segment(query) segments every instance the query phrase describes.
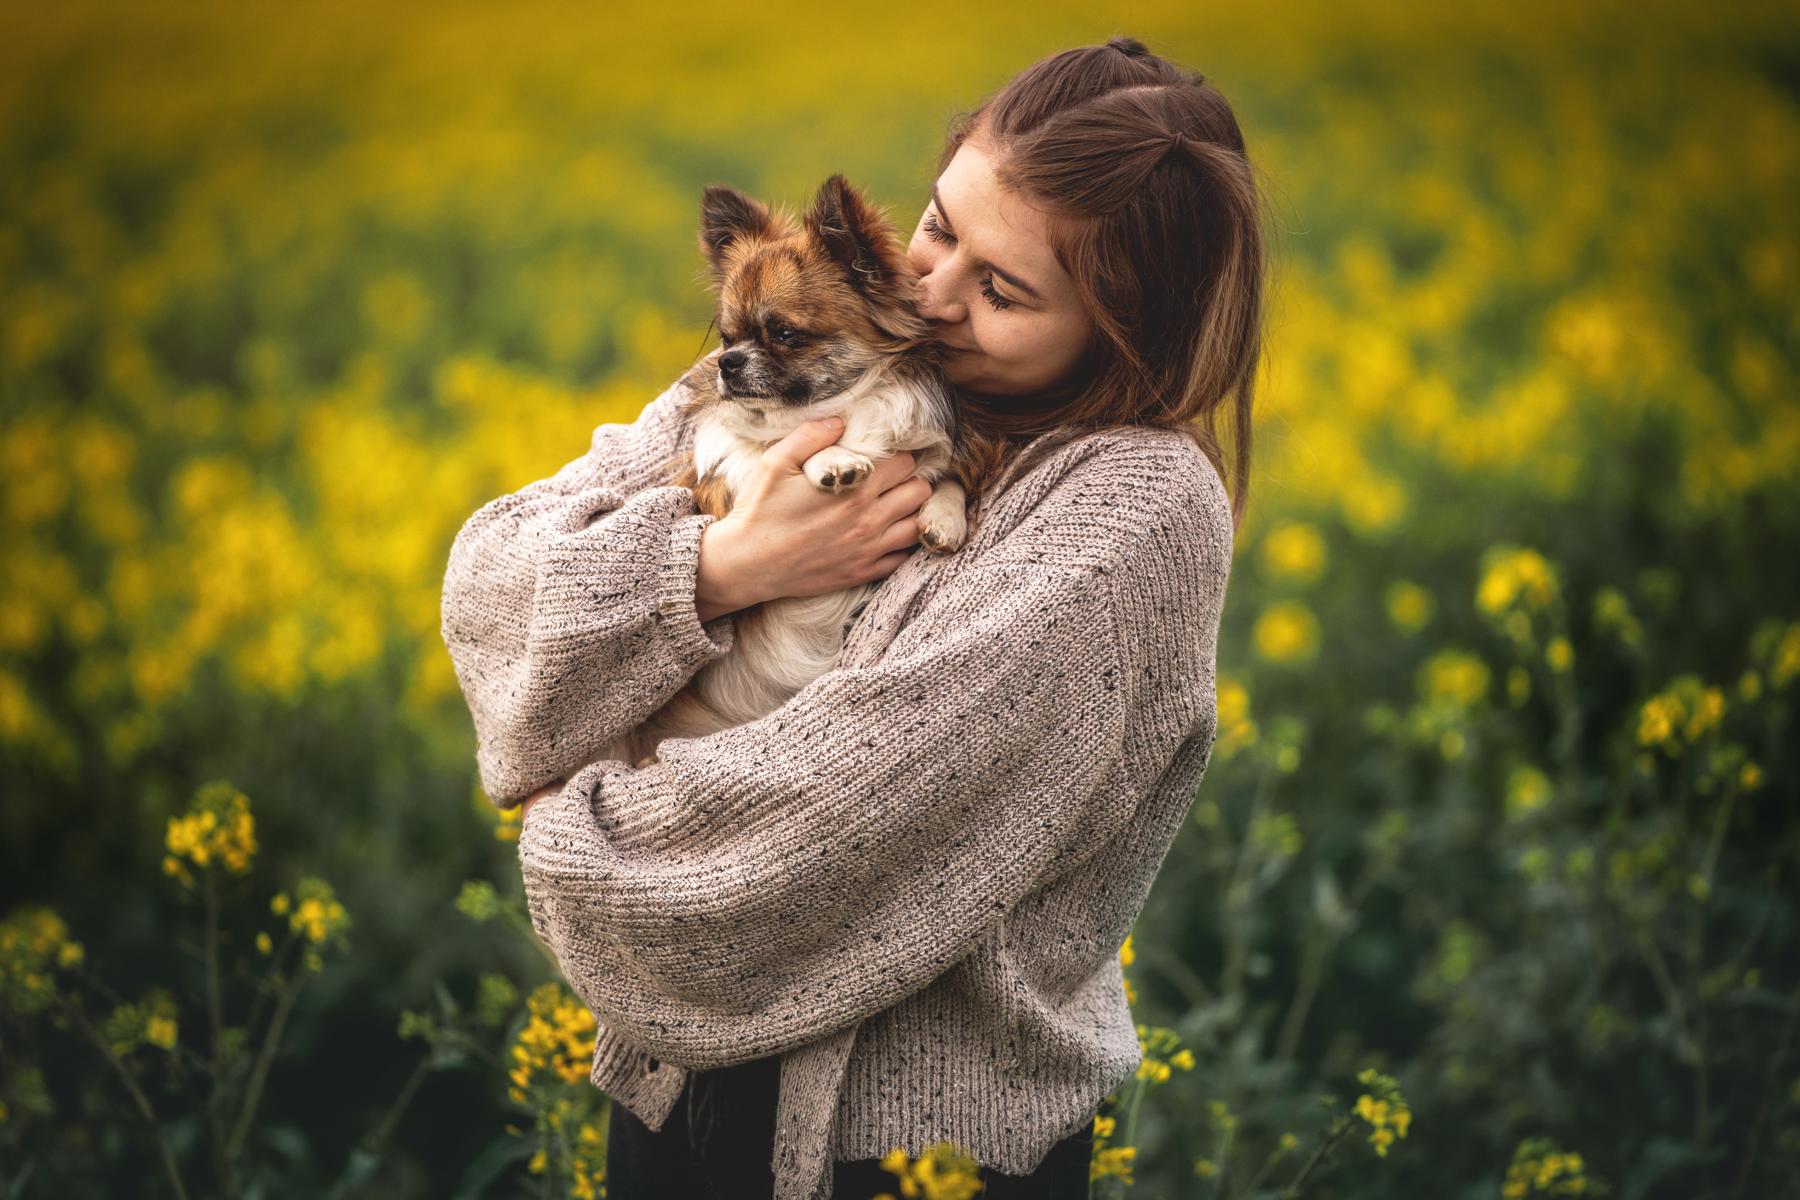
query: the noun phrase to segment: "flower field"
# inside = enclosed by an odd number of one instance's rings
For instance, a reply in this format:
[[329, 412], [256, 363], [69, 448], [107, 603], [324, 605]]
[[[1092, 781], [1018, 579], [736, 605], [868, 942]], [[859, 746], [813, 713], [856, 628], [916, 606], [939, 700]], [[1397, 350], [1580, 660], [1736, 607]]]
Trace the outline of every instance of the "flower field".
[[[695, 240], [701, 186], [720, 181], [792, 206], [840, 170], [911, 229], [948, 119], [1042, 55], [1127, 32], [1204, 73], [1234, 102], [1268, 199], [1273, 268], [1249, 518], [1238, 540], [1219, 654], [1220, 741], [1124, 960], [1145, 1060], [1096, 1121], [1095, 1197], [1767, 1197], [1800, 1194], [1800, 737], [1800, 13], [1774, 3], [1440, 6], [1287, 0], [1251, 5], [1043, 3], [848, 15], [840, 7], [253, 4], [123, 5], [82, 1], [0, 14], [0, 1195], [27, 1197], [604, 1196], [606, 1100], [585, 1082], [593, 1019], [559, 980], [522, 910], [511, 826], [478, 791], [471, 725], [439, 634], [439, 591], [451, 537], [475, 508], [580, 456], [596, 423], [629, 420], [707, 348], [711, 305]], [[892, 1157], [893, 1196], [971, 1194], [954, 1146]]]

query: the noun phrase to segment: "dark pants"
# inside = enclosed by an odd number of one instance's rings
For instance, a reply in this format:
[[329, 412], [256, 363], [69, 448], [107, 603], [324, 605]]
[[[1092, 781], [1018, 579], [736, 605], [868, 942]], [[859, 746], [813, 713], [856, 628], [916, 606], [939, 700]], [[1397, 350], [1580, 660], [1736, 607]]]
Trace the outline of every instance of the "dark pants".
[[[652, 1131], [617, 1101], [611, 1104], [606, 1182], [608, 1200], [771, 1200], [773, 1182], [771, 1166], [779, 1076], [779, 1055], [735, 1066], [693, 1073], [660, 1130]], [[984, 1168], [982, 1200], [1087, 1200], [1092, 1149], [1092, 1122], [1054, 1146], [1033, 1174], [1019, 1177]], [[898, 1178], [873, 1160], [833, 1163], [831, 1200], [868, 1200], [881, 1191], [899, 1195]]]

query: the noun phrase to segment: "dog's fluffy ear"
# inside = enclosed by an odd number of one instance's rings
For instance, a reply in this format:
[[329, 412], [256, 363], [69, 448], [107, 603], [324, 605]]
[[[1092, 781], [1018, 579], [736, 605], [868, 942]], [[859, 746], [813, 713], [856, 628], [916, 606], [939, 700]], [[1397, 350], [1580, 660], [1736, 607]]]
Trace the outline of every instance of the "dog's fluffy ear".
[[755, 199], [733, 188], [722, 185], [707, 185], [703, 190], [699, 244], [712, 269], [715, 280], [722, 278], [725, 253], [732, 243], [751, 237], [776, 238], [783, 232], [767, 207]]
[[903, 272], [898, 242], [891, 226], [878, 208], [863, 197], [841, 174], [835, 174], [823, 183], [803, 221], [807, 230], [844, 270], [846, 278], [857, 290], [879, 303], [891, 302], [896, 293], [896, 285]]

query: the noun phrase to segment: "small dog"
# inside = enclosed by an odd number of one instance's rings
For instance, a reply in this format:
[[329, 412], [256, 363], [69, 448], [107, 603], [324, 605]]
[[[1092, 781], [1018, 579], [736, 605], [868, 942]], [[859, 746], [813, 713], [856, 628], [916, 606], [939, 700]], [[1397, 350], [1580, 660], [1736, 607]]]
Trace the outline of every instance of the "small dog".
[[[694, 433], [693, 455], [670, 482], [693, 489], [698, 510], [723, 517], [760, 467], [760, 454], [805, 421], [835, 414], [847, 422], [839, 439], [806, 460], [804, 474], [819, 489], [840, 493], [866, 482], [876, 462], [904, 449], [916, 457], [916, 474], [934, 485], [920, 512], [920, 543], [932, 553], [951, 554], [970, 536], [968, 472], [960, 458], [955, 400], [940, 373], [937, 345], [912, 303], [916, 281], [895, 226], [839, 174], [826, 180], [800, 222], [729, 187], [709, 186], [703, 192], [700, 244], [720, 300], [716, 316], [722, 344], [683, 376]], [[733, 651], [702, 669], [667, 705], [616, 744], [607, 756], [641, 766], [655, 761], [655, 746], [666, 736], [701, 736], [771, 712], [836, 662], [852, 619], [882, 580], [831, 593], [769, 600], [738, 613]]]

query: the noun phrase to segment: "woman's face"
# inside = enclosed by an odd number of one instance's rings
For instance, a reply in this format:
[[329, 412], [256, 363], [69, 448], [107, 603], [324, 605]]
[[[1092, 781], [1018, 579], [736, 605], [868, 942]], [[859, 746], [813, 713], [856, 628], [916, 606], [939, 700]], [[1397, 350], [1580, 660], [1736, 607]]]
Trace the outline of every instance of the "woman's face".
[[1000, 395], [1025, 395], [1048, 389], [1077, 365], [1093, 328], [1079, 304], [1074, 283], [1059, 264], [1050, 245], [1047, 216], [995, 182], [991, 158], [973, 137], [965, 141], [934, 185], [933, 195], [908, 246], [909, 259], [918, 276], [917, 306], [944, 347], [943, 370], [952, 384], [972, 391]]

